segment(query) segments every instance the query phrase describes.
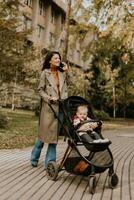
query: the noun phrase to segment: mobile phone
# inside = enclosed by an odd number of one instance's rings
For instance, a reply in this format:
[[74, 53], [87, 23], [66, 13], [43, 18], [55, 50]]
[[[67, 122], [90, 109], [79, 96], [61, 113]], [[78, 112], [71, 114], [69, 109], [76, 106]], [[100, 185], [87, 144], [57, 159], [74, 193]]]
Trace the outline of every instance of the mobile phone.
[[61, 61], [59, 67], [58, 65], [58, 69], [60, 72], [64, 72], [63, 68], [64, 66], [64, 65]]

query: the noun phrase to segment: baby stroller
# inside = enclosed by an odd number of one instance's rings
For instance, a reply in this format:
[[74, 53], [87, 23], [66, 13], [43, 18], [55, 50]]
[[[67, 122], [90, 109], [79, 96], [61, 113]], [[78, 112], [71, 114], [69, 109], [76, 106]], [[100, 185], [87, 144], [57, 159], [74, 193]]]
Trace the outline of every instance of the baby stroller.
[[[96, 174], [98, 173], [102, 173], [106, 170], [109, 169], [109, 176], [108, 181], [109, 185], [111, 188], [115, 188], [118, 183], [118, 177], [114, 171], [114, 162], [112, 154], [109, 148], [109, 146], [111, 142], [103, 143], [87, 143], [82, 141], [78, 134], [73, 125], [72, 118], [74, 115], [78, 106], [83, 104], [88, 106], [89, 115], [93, 120], [95, 122], [99, 122], [99, 126], [98, 126], [95, 131], [102, 137], [103, 140], [103, 137], [101, 133], [101, 126], [102, 124], [100, 120], [96, 120], [92, 112], [91, 106], [90, 106], [89, 102], [82, 98], [83, 97], [76, 96], [72, 96], [61, 102], [62, 111], [64, 114], [65, 121], [63, 125], [63, 131], [64, 129], [66, 139], [68, 142], [67, 148], [65, 152], [62, 160], [59, 165], [56, 162], [52, 161], [48, 163], [47, 170], [47, 174], [48, 178], [52, 180], [56, 180], [58, 176], [58, 173], [62, 170], [66, 170], [66, 171], [75, 175], [81, 175], [85, 177], [87, 177], [89, 185], [89, 192], [94, 195], [97, 180], [96, 179]], [[61, 123], [60, 119], [56, 115], [56, 113], [54, 113], [57, 118], [58, 118], [59, 122], [60, 123]], [[50, 106], [53, 111], [54, 112], [52, 106]]]

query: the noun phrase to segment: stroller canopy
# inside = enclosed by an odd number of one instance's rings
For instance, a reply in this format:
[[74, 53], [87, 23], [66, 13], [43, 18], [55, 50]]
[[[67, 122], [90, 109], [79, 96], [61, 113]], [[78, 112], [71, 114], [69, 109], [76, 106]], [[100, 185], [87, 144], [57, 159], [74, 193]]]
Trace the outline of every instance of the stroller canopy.
[[72, 121], [72, 119], [76, 112], [78, 106], [81, 105], [87, 105], [88, 107], [88, 116], [91, 116], [89, 117], [93, 119], [95, 118], [93, 113], [92, 110], [91, 106], [89, 102], [83, 98], [79, 96], [71, 96], [64, 101], [64, 105], [63, 107], [64, 113], [67, 118], [69, 118], [70, 121]]

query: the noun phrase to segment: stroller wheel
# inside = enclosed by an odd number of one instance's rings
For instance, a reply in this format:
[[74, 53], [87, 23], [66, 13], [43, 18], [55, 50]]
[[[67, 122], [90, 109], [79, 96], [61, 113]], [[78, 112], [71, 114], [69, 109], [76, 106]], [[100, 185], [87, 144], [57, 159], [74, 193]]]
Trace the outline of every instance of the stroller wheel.
[[51, 180], [55, 181], [57, 179], [58, 173], [58, 166], [56, 162], [52, 161], [50, 161], [47, 166], [47, 169], [46, 170], [48, 179]]
[[96, 178], [93, 174], [93, 176], [90, 176], [89, 179], [89, 193], [94, 194], [95, 193], [96, 183]]
[[114, 173], [110, 176], [109, 177], [109, 181], [108, 179], [109, 187], [113, 189], [117, 186], [119, 179], [118, 181], [118, 177], [116, 173]]

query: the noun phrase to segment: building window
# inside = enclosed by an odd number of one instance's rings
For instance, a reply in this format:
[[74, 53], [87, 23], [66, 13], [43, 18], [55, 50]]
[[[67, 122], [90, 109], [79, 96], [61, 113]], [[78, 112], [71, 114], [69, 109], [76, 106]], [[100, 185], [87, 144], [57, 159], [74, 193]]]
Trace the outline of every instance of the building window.
[[61, 30], [63, 30], [65, 25], [65, 19], [63, 15], [61, 15]]
[[60, 42], [60, 47], [63, 48], [64, 46], [64, 40], [61, 39]]
[[61, 24], [64, 25], [65, 23], [65, 19], [63, 15], [61, 15]]
[[51, 45], [54, 45], [55, 43], [55, 35], [52, 33], [50, 33], [50, 39]]
[[53, 23], [54, 25], [55, 21], [55, 14], [53, 8], [51, 8], [51, 23]]
[[39, 3], [39, 14], [41, 15], [45, 15], [45, 8], [44, 3], [40, 0]]
[[80, 58], [80, 50], [77, 50], [77, 57], [79, 61]]
[[33, 4], [32, 0], [24, 0], [24, 4], [25, 4], [32, 7], [32, 2]]
[[37, 27], [37, 36], [40, 38], [44, 37], [43, 36], [44, 31], [44, 27], [43, 27], [39, 25]]
[[28, 30], [32, 28], [32, 23], [31, 19], [27, 18], [29, 17], [24, 16], [24, 28]]

